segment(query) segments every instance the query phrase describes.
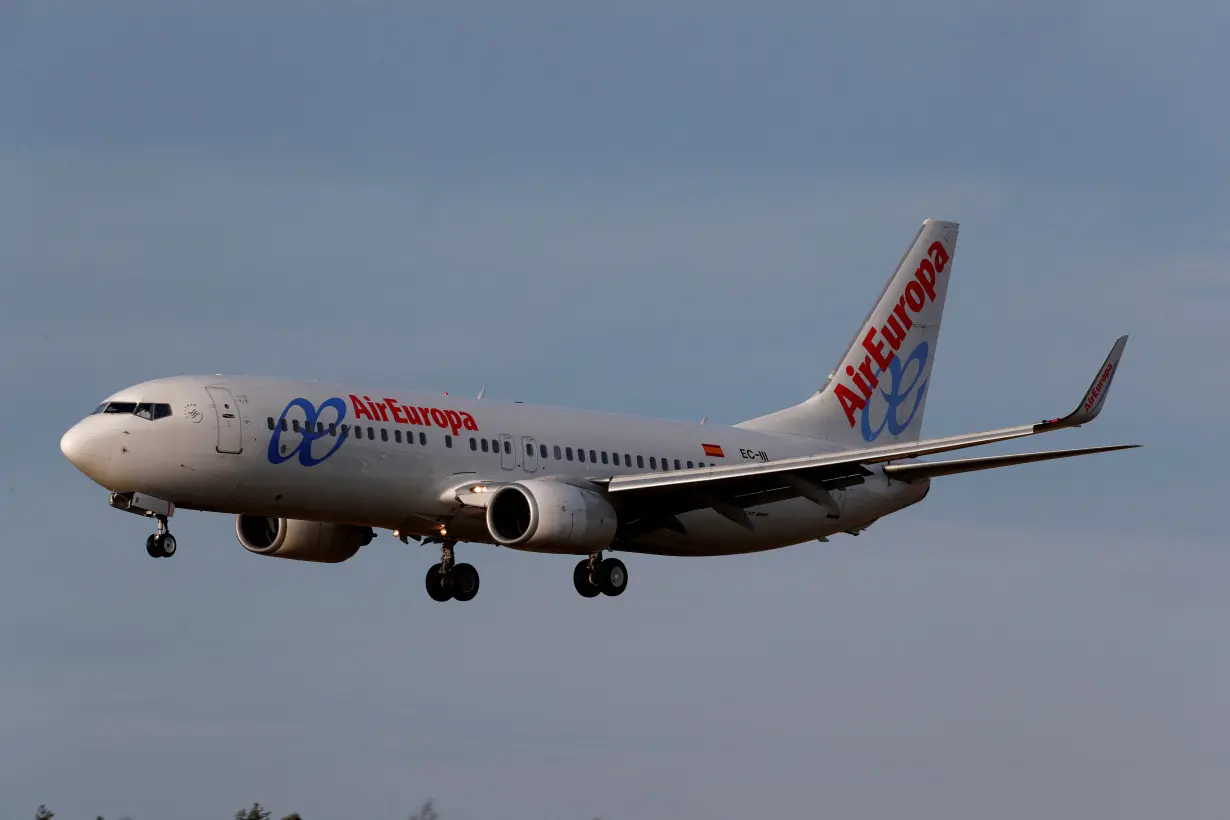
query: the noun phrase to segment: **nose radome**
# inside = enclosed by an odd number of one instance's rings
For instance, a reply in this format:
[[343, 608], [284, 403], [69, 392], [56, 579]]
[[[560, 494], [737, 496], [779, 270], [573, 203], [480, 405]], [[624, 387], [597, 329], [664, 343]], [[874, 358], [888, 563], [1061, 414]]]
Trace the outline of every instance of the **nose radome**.
[[83, 454], [84, 436], [79, 422], [63, 434], [60, 443], [61, 450], [65, 457], [76, 466], [80, 467]]
[[70, 428], [61, 438], [60, 447], [65, 457], [85, 475], [96, 481], [101, 481], [109, 460], [104, 442], [100, 440], [99, 431], [89, 429], [91, 420], [87, 419]]

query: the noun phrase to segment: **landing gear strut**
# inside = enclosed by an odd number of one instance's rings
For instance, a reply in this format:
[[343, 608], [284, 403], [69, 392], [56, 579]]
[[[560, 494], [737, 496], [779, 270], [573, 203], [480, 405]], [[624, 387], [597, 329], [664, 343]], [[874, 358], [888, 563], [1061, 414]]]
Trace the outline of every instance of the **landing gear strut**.
[[177, 544], [173, 535], [169, 532], [167, 515], [157, 515], [157, 532], [148, 537], [146, 543], [147, 553], [150, 557], [159, 558], [168, 558], [175, 555], [177, 548]]
[[425, 581], [427, 592], [434, 601], [443, 602], [452, 599], [465, 602], [474, 599], [479, 589], [479, 574], [473, 565], [466, 563], [454, 564], [454, 541], [444, 541], [441, 546], [441, 561], [428, 570]]
[[574, 586], [579, 594], [587, 598], [592, 598], [602, 594], [612, 597], [618, 596], [626, 589], [627, 579], [627, 571], [623, 562], [615, 558], [601, 559], [601, 552], [596, 552], [577, 564], [574, 570]]

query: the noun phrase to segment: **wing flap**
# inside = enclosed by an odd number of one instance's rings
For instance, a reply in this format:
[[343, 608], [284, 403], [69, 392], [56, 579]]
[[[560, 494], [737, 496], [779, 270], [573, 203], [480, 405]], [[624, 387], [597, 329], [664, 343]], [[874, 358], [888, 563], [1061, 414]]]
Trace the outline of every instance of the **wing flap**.
[[920, 462], [904, 464], [886, 464], [883, 469], [892, 478], [909, 481], [1056, 459], [1135, 448], [1141, 446], [1133, 444], [1034, 452], [1029, 453], [961, 459], [933, 462]]

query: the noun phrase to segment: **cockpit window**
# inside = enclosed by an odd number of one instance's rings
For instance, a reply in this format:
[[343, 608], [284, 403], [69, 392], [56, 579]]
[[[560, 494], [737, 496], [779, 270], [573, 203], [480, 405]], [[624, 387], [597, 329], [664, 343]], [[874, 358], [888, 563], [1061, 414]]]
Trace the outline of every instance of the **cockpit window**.
[[106, 402], [98, 406], [93, 413], [133, 415], [149, 420], [154, 420], [168, 417], [172, 414], [171, 405], [162, 403]]

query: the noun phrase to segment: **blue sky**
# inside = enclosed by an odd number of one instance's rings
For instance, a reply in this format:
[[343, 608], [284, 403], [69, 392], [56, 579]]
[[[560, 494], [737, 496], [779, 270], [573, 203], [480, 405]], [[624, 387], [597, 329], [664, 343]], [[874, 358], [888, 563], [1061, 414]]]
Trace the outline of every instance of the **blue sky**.
[[[446, 819], [833, 816], [847, 818], [1222, 817], [1230, 795], [1230, 666], [1223, 432], [1230, 295], [1230, 110], [1223, 104], [1228, 10], [1210, 2], [874, 3], [820, 10], [803, 2], [563, 4], [501, 4], [9, 4], [0, 31], [0, 377], [7, 393], [0, 450], [0, 512], [7, 527], [0, 583], [0, 803], [15, 817], [46, 801], [64, 817], [220, 818], [255, 800], [309, 817], [401, 817], [432, 796]], [[186, 372], [249, 372], [486, 394], [491, 397], [730, 424], [805, 398], [840, 354], [923, 217], [956, 219], [962, 227], [925, 423], [928, 436], [991, 428], [1070, 410], [1118, 333], [1132, 335], [1106, 410], [1093, 427], [1054, 434], [1046, 447], [1142, 442], [1142, 450], [937, 480], [928, 501], [853, 538], [728, 560], [629, 559], [630, 591], [616, 601], [582, 601], [570, 587], [571, 560], [463, 546], [484, 575], [482, 595], [467, 606], [433, 604], [422, 589], [432, 553], [382, 538], [343, 566], [304, 566], [244, 554], [226, 517], [187, 513], [174, 519], [180, 555], [157, 563], [144, 555], [145, 524], [107, 508], [104, 495], [60, 456], [58, 436], [109, 392], [143, 379]]]

